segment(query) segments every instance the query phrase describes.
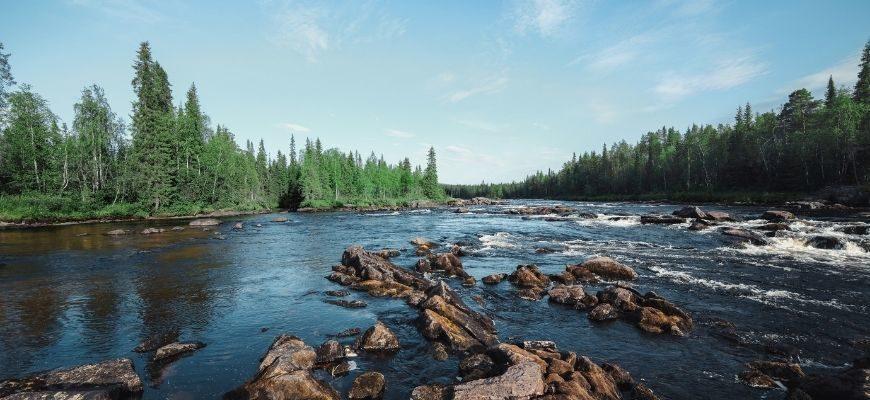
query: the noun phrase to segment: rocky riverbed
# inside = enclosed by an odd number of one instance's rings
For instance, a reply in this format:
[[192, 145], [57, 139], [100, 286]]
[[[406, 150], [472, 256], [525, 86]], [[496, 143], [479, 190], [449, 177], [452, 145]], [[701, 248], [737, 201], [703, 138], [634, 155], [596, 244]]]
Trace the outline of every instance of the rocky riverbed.
[[395, 211], [265, 215], [183, 221], [155, 221], [0, 231], [0, 398], [131, 398], [308, 398], [521, 399], [786, 398], [794, 399], [867, 398], [868, 369], [868, 221], [861, 215], [809, 216], [794, 208], [710, 207], [671, 204], [506, 202], [477, 199], [444, 207]]

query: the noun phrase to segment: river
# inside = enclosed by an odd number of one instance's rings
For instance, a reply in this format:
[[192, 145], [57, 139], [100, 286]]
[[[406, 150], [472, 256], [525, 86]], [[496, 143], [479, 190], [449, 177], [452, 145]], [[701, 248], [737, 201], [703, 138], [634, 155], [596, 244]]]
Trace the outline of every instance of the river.
[[[455, 380], [459, 356], [441, 362], [433, 361], [430, 346], [413, 324], [418, 313], [399, 300], [353, 293], [350, 298], [367, 301], [368, 308], [348, 309], [325, 303], [323, 292], [343, 288], [324, 278], [349, 244], [360, 244], [370, 249], [403, 248], [394, 263], [411, 269], [417, 259], [409, 240], [420, 235], [445, 245], [458, 242], [465, 245], [464, 269], [478, 279], [476, 286], [464, 287], [456, 278], [446, 281], [473, 306], [493, 318], [502, 340], [517, 338], [554, 340], [561, 348], [619, 364], [664, 398], [754, 399], [783, 397], [785, 392], [751, 388], [735, 378], [747, 361], [788, 356], [808, 372], [840, 369], [859, 355], [852, 341], [870, 336], [870, 237], [839, 232], [843, 225], [867, 224], [866, 220], [800, 219], [767, 246], [735, 244], [717, 230], [687, 231], [687, 225], [641, 225], [638, 216], [650, 212], [666, 214], [683, 206], [678, 204], [599, 203], [561, 202], [598, 217], [555, 221], [504, 214], [509, 208], [554, 203], [542, 201], [515, 201], [499, 206], [472, 206], [467, 214], [448, 209], [361, 213], [350, 212], [281, 214], [289, 222], [273, 223], [274, 214], [227, 218], [212, 232], [186, 226], [186, 221], [151, 221], [0, 230], [0, 380], [38, 371], [123, 357], [131, 358], [146, 385], [144, 398], [215, 398], [247, 381], [256, 371], [259, 359], [279, 333], [293, 333], [315, 347], [333, 334], [352, 327], [368, 328], [379, 318], [398, 334], [402, 349], [392, 357], [358, 357], [352, 374], [329, 381], [343, 394], [358, 373], [372, 369], [386, 374], [388, 399], [406, 399], [413, 386], [435, 382], [449, 383]], [[652, 290], [692, 314], [696, 327], [684, 337], [649, 334], [626, 322], [592, 323], [583, 312], [541, 301], [520, 300], [509, 282], [487, 287], [478, 281], [487, 274], [513, 271], [518, 264], [537, 264], [545, 273], [557, 273], [594, 255], [607, 255], [635, 269], [639, 276], [634, 285], [643, 292]], [[138, 343], [153, 334], [177, 329], [182, 339], [203, 341], [208, 346], [172, 364], [157, 381], [149, 379], [145, 367], [148, 355], [131, 352]], [[757, 227], [763, 207], [710, 207], [745, 219], [726, 226]], [[169, 227], [181, 224], [187, 229], [148, 235], [107, 236], [103, 233], [117, 228], [138, 232], [147, 227]], [[839, 250], [821, 250], [805, 244], [814, 235], [833, 236], [844, 244]], [[722, 335], [715, 322], [725, 320], [736, 325], [737, 338]], [[233, 223], [242, 222], [246, 228], [234, 232]], [[587, 286], [594, 293], [606, 284]], [[482, 306], [470, 298], [482, 296]]]

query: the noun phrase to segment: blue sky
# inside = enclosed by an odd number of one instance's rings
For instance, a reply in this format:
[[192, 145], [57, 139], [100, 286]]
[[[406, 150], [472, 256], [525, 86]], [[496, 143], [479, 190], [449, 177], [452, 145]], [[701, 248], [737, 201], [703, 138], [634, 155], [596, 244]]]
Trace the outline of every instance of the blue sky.
[[757, 112], [779, 107], [790, 90], [805, 86], [818, 94], [831, 73], [838, 85], [854, 85], [860, 49], [870, 37], [870, 1], [573, 1], [567, 0], [414, 2], [201, 1], [197, 2], [112, 0], [26, 1], [0, 0], [0, 39], [10, 53], [14, 77], [46, 97], [57, 114], [68, 123], [82, 88], [94, 82], [104, 87], [114, 110], [129, 121], [133, 61], [139, 41], [150, 40], [155, 58], [167, 69], [178, 102], [191, 83], [196, 82], [205, 111], [215, 123], [227, 124], [241, 142], [263, 138], [270, 153], [289, 147], [289, 135], [319, 137], [328, 146], [382, 154], [392, 163], [406, 155], [421, 164], [429, 144], [437, 149], [441, 182], [513, 181], [539, 169], [557, 168], [575, 152], [600, 150], [602, 144], [624, 139], [633, 142], [646, 132], [666, 125], [683, 129], [693, 123], [729, 122], [737, 106], [749, 101]]

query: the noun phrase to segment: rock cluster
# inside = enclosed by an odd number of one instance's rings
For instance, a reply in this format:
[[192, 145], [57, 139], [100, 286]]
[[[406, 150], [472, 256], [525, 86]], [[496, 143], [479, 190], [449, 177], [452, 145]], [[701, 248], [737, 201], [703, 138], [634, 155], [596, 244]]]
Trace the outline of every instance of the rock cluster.
[[214, 218], [203, 218], [201, 219], [197, 219], [190, 221], [188, 225], [191, 226], [216, 226], [221, 224], [221, 220]]
[[7, 399], [117, 399], [138, 398], [144, 389], [142, 383], [134, 368], [133, 363], [130, 359], [116, 359], [93, 364], [88, 364], [66, 369], [59, 369], [37, 374], [19, 379], [11, 379], [0, 381], [0, 398]]
[[471, 199], [451, 199], [447, 204], [451, 206], [467, 206], [492, 205], [499, 205], [507, 203], [501, 200], [496, 200], [484, 197], [476, 197]]
[[514, 344], [500, 343], [466, 357], [459, 365], [462, 382], [451, 386], [427, 385], [416, 387], [411, 394], [411, 399], [453, 399], [457, 400], [486, 399], [600, 399], [614, 400], [628, 398], [649, 400], [658, 398], [647, 387], [634, 381], [630, 374], [615, 364], [596, 364], [587, 357], [571, 352], [558, 351], [554, 343], [547, 341], [527, 341]]
[[521, 298], [531, 300], [540, 300], [546, 292], [550, 284], [550, 280], [548, 276], [540, 272], [537, 266], [533, 265], [519, 265], [514, 272], [507, 277], [507, 280], [519, 288], [518, 295]]
[[597, 293], [598, 304], [589, 314], [590, 319], [598, 321], [621, 318], [634, 324], [644, 331], [657, 334], [666, 333], [681, 336], [693, 328], [692, 318], [684, 311], [665, 299], [652, 292], [642, 295], [636, 290], [626, 286], [610, 286]]

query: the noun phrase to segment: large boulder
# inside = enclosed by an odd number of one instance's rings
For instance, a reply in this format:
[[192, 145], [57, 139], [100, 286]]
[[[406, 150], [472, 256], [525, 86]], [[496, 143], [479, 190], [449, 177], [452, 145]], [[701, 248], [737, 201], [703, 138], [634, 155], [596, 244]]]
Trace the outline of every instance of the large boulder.
[[549, 277], [539, 271], [537, 266], [533, 265], [519, 265], [514, 272], [509, 275], [507, 279], [516, 286], [522, 288], [545, 288], [549, 286], [550, 282]]
[[338, 341], [334, 340], [329, 340], [316, 349], [316, 363], [321, 365], [334, 363], [343, 359], [346, 357], [345, 349]]
[[463, 350], [488, 346], [497, 342], [494, 323], [487, 317], [472, 310], [459, 299], [443, 282], [427, 292], [428, 298], [420, 305], [422, 309], [421, 324], [423, 335], [431, 340], [439, 340], [450, 344], [454, 349]]
[[841, 250], [846, 247], [846, 243], [841, 239], [837, 237], [833, 236], [824, 236], [820, 235], [818, 236], [814, 236], [807, 240], [807, 245], [814, 248], [830, 250]]
[[261, 361], [256, 375], [249, 381], [242, 386], [226, 394], [224, 399], [300, 399], [323, 400], [340, 400], [339, 394], [326, 383], [314, 378], [310, 370], [315, 366], [316, 354], [314, 349], [295, 336], [287, 335], [280, 335], [275, 340]]
[[678, 217], [685, 218], [706, 219], [708, 215], [698, 207], [694, 206], [687, 206], [675, 211], [671, 214]]
[[398, 338], [386, 325], [379, 321], [377, 321], [374, 326], [370, 327], [362, 336], [358, 338], [355, 344], [356, 348], [371, 352], [387, 352], [396, 351], [400, 349]]
[[612, 280], [634, 280], [637, 276], [636, 272], [631, 268], [614, 260], [609, 257], [593, 257], [579, 265], [596, 275], [605, 279]]
[[220, 223], [222, 222], [218, 219], [214, 218], [204, 218], [200, 219], [197, 219], [190, 221], [188, 225], [191, 226], [214, 226], [222, 224]]
[[845, 369], [823, 374], [812, 374], [798, 378], [792, 381], [790, 386], [789, 400], [808, 399], [867, 400], [870, 390], [870, 360], [865, 357], [854, 361], [852, 366]]
[[790, 212], [786, 211], [778, 210], [768, 210], [763, 213], [760, 218], [772, 222], [783, 222], [791, 220], [795, 218], [794, 214]]
[[454, 400], [513, 399], [529, 399], [544, 394], [544, 377], [540, 367], [534, 362], [526, 361], [509, 367], [503, 374], [493, 377], [471, 381], [457, 385], [453, 388]]
[[88, 364], [65, 369], [59, 369], [33, 375], [25, 378], [0, 381], [0, 398], [5, 399], [118, 399], [137, 398], [143, 390], [143, 385], [130, 359], [116, 359], [93, 364]]
[[381, 399], [383, 396], [386, 384], [384, 375], [378, 372], [368, 371], [356, 377], [348, 394], [348, 399], [353, 400], [374, 400]]
[[486, 284], [492, 285], [497, 284], [504, 280], [507, 276], [507, 274], [503, 273], [499, 273], [497, 274], [493, 274], [486, 276], [482, 278], [482, 282]]

